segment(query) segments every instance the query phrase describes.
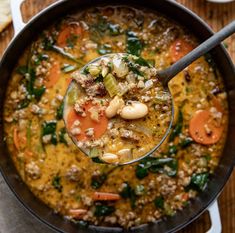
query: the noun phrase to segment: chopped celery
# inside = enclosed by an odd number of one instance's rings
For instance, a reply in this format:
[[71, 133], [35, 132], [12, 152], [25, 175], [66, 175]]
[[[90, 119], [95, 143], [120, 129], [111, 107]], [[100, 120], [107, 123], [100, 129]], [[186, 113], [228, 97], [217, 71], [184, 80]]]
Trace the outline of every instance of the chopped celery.
[[95, 147], [91, 149], [89, 153], [89, 156], [90, 158], [99, 157], [102, 153], [101, 149], [99, 149]]
[[88, 72], [94, 77], [96, 77], [100, 74], [101, 70], [98, 66], [93, 65], [89, 65], [88, 68]]
[[74, 85], [73, 88], [71, 88], [68, 92], [68, 104], [71, 105], [75, 104], [75, 103], [78, 98], [78, 91], [79, 91]]
[[115, 78], [112, 74], [108, 74], [108, 75], [104, 77], [104, 85], [110, 96], [112, 97], [118, 94], [119, 91], [118, 84]]

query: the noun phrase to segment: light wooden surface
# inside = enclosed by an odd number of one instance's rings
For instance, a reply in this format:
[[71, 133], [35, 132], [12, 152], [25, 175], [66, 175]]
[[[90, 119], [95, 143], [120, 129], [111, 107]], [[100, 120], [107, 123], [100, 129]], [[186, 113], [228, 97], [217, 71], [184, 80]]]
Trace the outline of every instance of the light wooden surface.
[[[211, 26], [214, 31], [217, 31], [225, 25], [235, 19], [235, 2], [226, 4], [217, 4], [209, 3], [204, 0], [178, 0], [178, 2], [184, 5], [189, 8], [197, 14], [207, 22]], [[219, 198], [219, 206], [222, 220], [223, 230], [224, 233], [235, 233], [235, 173], [234, 171]], [[27, 0], [22, 9], [24, 13], [24, 18], [26, 22], [29, 19], [39, 11], [56, 0]], [[180, 232], [183, 233], [197, 233], [206, 232], [210, 225], [209, 219], [206, 213], [197, 220]], [[13, 29], [11, 24], [4, 32], [0, 34], [0, 59], [13, 35]], [[226, 40], [226, 45], [228, 46], [228, 50], [232, 58], [233, 62], [235, 62], [235, 34]]]

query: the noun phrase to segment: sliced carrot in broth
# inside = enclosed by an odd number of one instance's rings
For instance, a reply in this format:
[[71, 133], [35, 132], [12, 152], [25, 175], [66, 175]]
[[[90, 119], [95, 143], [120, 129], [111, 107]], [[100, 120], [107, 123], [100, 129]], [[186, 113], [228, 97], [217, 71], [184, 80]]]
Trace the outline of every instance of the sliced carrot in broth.
[[217, 98], [215, 97], [214, 96], [212, 100], [213, 106], [218, 110], [216, 111], [223, 112], [224, 110], [221, 104]]
[[18, 130], [19, 129], [15, 128], [13, 130], [13, 141], [16, 148], [18, 151], [20, 148], [20, 144], [18, 134]]
[[175, 62], [182, 58], [183, 57], [191, 51], [192, 51], [194, 47], [193, 46], [193, 45], [189, 43], [189, 42], [185, 40], [187, 39], [181, 39], [183, 38], [179, 39], [178, 39], [174, 41], [170, 48], [170, 54], [173, 62]]
[[121, 198], [119, 194], [114, 193], [100, 192], [95, 192], [93, 195], [93, 200], [98, 201], [116, 201], [120, 199]]
[[68, 87], [70, 83], [71, 83], [72, 79], [73, 78], [68, 77], [67, 79], [66, 77], [66, 83]]
[[68, 43], [68, 39], [72, 36], [74, 36], [81, 37], [83, 30], [81, 26], [77, 23], [70, 23], [72, 24], [64, 25], [64, 26], [60, 32], [57, 39], [57, 45], [61, 47], [66, 47]]
[[223, 130], [223, 126], [217, 126], [214, 121], [209, 110], [201, 110], [197, 112], [196, 113], [190, 121], [189, 126], [189, 131], [190, 135], [193, 139], [195, 141], [198, 143], [205, 145], [209, 145], [218, 142], [222, 135]]
[[87, 212], [87, 210], [85, 209], [70, 209], [69, 211], [69, 215], [74, 218], [77, 219], [81, 219]]
[[60, 67], [58, 63], [56, 61], [52, 66], [49, 71], [49, 73], [46, 78], [45, 86], [48, 88], [50, 88], [54, 86], [56, 84], [60, 77]]
[[77, 140], [86, 140], [90, 139], [86, 136], [85, 131], [89, 128], [94, 128], [94, 137], [92, 138], [96, 139], [100, 138], [105, 132], [107, 128], [108, 124], [108, 120], [104, 113], [102, 113], [99, 117], [99, 121], [97, 122], [91, 119], [91, 115], [89, 111], [88, 111], [91, 107], [95, 106], [90, 103], [88, 103], [84, 105], [84, 109], [86, 114], [86, 117], [83, 117], [76, 113], [77, 112], [73, 109], [72, 108], [68, 114], [67, 121], [68, 130], [69, 129], [71, 130], [72, 126], [73, 128], [73, 123], [77, 120], [81, 121], [80, 122], [79, 128], [81, 129], [81, 133], [80, 134], [76, 136]]

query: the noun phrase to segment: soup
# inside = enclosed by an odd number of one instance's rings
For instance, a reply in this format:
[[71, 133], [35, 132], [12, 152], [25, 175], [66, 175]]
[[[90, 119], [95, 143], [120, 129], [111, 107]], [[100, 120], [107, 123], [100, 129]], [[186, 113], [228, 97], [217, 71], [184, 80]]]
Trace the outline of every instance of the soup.
[[118, 164], [126, 163], [142, 157], [161, 143], [170, 125], [172, 117], [172, 102], [170, 93], [164, 88], [157, 76], [157, 71], [144, 59], [136, 56], [125, 54], [113, 54], [100, 58], [89, 64], [83, 69], [73, 74], [74, 81], [69, 87], [64, 103], [64, 117], [67, 128], [76, 145], [90, 157], [99, 159], [104, 162]]
[[[98, 225], [130, 227], [157, 220], [164, 216], [171, 216], [190, 205], [190, 200], [205, 189], [210, 177], [219, 162], [225, 139], [228, 119], [227, 101], [222, 78], [209, 54], [197, 60], [179, 74], [170, 82], [169, 87], [173, 96], [175, 112], [174, 124], [169, 136], [162, 146], [152, 156], [132, 165], [118, 166], [99, 163], [99, 160], [87, 158], [73, 143], [67, 134], [63, 120], [63, 97], [74, 73], [85, 64], [97, 57], [109, 53], [126, 52], [143, 58], [160, 70], [169, 66], [194, 48], [197, 44], [197, 39], [181, 26], [156, 12], [120, 6], [93, 8], [74, 14], [66, 16], [41, 33], [37, 38], [22, 55], [12, 75], [8, 88], [4, 111], [5, 138], [14, 163], [22, 179], [36, 196], [58, 213], [73, 221]], [[160, 104], [156, 104], [155, 109], [160, 111], [165, 107]], [[117, 145], [114, 141], [109, 141], [110, 146], [115, 150]]]

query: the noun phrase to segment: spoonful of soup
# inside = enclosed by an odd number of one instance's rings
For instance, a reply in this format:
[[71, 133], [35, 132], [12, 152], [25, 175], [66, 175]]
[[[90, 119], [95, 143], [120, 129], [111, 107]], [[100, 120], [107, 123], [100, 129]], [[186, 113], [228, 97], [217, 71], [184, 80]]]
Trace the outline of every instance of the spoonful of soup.
[[73, 74], [73, 79], [68, 88], [64, 100], [64, 111], [63, 116], [67, 130], [74, 143], [88, 156], [95, 162], [100, 162], [123, 165], [135, 162], [149, 155], [154, 151], [158, 149], [169, 133], [171, 128], [174, 115], [173, 99], [168, 87], [168, 82], [177, 74], [198, 58], [206, 53], [217, 45], [227, 37], [235, 32], [235, 21], [234, 21], [200, 45], [191, 52], [174, 64], [165, 70], [159, 71], [141, 57], [123, 53], [109, 54], [99, 57], [93, 60], [78, 71]]

